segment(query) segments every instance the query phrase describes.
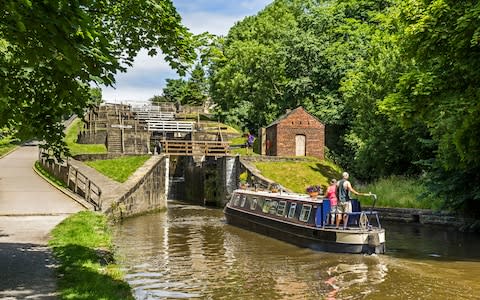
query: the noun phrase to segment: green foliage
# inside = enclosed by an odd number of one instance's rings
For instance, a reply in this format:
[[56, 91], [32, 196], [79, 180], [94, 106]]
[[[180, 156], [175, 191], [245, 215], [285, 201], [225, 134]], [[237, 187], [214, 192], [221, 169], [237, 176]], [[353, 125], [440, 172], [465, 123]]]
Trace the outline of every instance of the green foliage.
[[130, 286], [122, 278], [122, 272], [114, 263], [112, 254], [113, 248], [110, 231], [107, 224], [107, 219], [105, 215], [91, 212], [81, 212], [67, 218], [54, 228], [51, 233], [52, 237], [48, 244], [53, 250], [54, 255], [59, 262], [59, 289], [62, 299], [133, 299]]
[[191, 72], [191, 76], [188, 80], [182, 79], [167, 79], [166, 82], [167, 82], [166, 86], [163, 90], [163, 97], [171, 102], [177, 102], [181, 104], [194, 105], [202, 105], [208, 97], [208, 86], [207, 82], [203, 68], [200, 64], [196, 64]]
[[62, 116], [74, 113], [81, 116], [85, 108], [90, 104], [98, 101], [98, 95], [92, 94], [90, 88], [91, 84], [110, 86], [114, 84], [116, 73], [126, 70], [141, 49], [147, 49], [150, 56], [160, 50], [172, 67], [184, 73], [187, 63], [192, 62], [194, 55], [190, 33], [180, 23], [180, 17], [169, 0], [147, 1], [142, 0], [98, 1], [91, 0], [81, 1], [65, 1], [55, 0], [33, 1], [4, 0], [1, 5], [4, 12], [0, 16], [0, 98], [0, 127], [6, 126], [17, 129], [21, 139], [34, 136], [47, 142], [57, 157], [67, 151], [63, 138]]
[[247, 183], [248, 177], [248, 172], [244, 171], [246, 172], [242, 172], [239, 176], [239, 179], [241, 183]]
[[157, 104], [165, 102], [170, 102], [171, 100], [162, 95], [155, 95], [147, 101], [154, 105]]
[[399, 4], [398, 22], [403, 25], [399, 31], [399, 45], [403, 61], [410, 62], [408, 69], [399, 77], [396, 85], [381, 103], [381, 109], [393, 119], [398, 119], [404, 130], [410, 130], [419, 123], [427, 129], [434, 149], [429, 156], [423, 159], [424, 167], [429, 171], [427, 181], [430, 192], [443, 199], [448, 207], [467, 210], [474, 215], [480, 216], [480, 189], [471, 186], [478, 178], [478, 171], [480, 167], [480, 140], [476, 137], [480, 136], [480, 89], [478, 85], [480, 78], [480, 41], [478, 37], [480, 33], [480, 3], [476, 1], [443, 1], [437, 0], [428, 2], [406, 1]]
[[[393, 176], [391, 177], [378, 179], [374, 182], [365, 186], [358, 186], [358, 189], [371, 192], [379, 197], [375, 206], [384, 207], [411, 208], [427, 209], [440, 210], [443, 206], [443, 200], [435, 197], [426, 196], [427, 189], [420, 179], [414, 177], [410, 178], [406, 177]], [[364, 209], [373, 204], [373, 199], [369, 197], [370, 198], [362, 198], [362, 204]]]
[[4, 155], [17, 147], [18, 147], [19, 140], [15, 136], [14, 132], [13, 132], [7, 128], [2, 128], [4, 129], [0, 129], [0, 158]]
[[139, 156], [126, 156], [114, 159], [103, 160], [89, 161], [85, 163], [95, 169], [101, 173], [112, 179], [121, 183], [125, 182], [129, 177], [132, 174], [147, 161], [151, 157], [148, 155], [143, 155]]

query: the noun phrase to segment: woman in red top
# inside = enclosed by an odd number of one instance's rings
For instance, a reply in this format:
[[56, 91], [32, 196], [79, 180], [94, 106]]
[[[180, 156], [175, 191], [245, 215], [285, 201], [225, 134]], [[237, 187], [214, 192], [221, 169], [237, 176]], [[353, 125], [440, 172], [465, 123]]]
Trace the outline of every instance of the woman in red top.
[[331, 224], [335, 224], [335, 217], [337, 210], [337, 198], [336, 194], [337, 184], [336, 186], [337, 180], [335, 179], [331, 179], [330, 184], [326, 191], [325, 198], [327, 198], [330, 200], [331, 210], [330, 209], [331, 217]]

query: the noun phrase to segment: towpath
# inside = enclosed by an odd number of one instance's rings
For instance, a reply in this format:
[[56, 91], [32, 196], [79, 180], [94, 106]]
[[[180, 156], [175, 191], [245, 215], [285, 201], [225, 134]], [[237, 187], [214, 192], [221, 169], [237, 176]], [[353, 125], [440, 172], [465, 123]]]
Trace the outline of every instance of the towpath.
[[20, 147], [0, 160], [0, 299], [56, 299], [56, 280], [54, 272], [54, 262], [47, 246], [49, 232], [59, 223], [69, 215], [85, 209], [85, 208], [52, 186], [36, 174], [33, 169], [34, 163], [38, 156], [38, 147], [34, 145]]

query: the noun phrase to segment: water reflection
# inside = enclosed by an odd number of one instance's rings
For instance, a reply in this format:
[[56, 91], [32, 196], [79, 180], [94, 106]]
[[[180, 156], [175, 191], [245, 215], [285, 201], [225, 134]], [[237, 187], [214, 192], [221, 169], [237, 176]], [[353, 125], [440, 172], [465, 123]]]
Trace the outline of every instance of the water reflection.
[[[116, 228], [115, 238], [120, 256], [119, 262], [125, 269], [127, 280], [134, 289], [136, 299], [386, 299], [431, 299], [434, 294], [438, 300], [443, 297], [470, 298], [480, 289], [480, 265], [476, 262], [444, 262], [437, 260], [406, 259], [404, 244], [395, 241], [395, 235], [405, 241], [411, 238], [416, 242], [425, 238], [422, 232], [405, 234], [403, 227], [398, 230], [390, 229], [394, 238], [392, 242], [395, 258], [387, 255], [375, 256], [324, 253], [302, 248], [224, 224], [222, 210], [170, 203], [168, 212], [128, 219]], [[459, 274], [461, 268], [467, 268], [471, 271], [464, 279]], [[439, 270], [448, 276], [439, 278]], [[430, 248], [427, 244], [426, 253], [433, 253]], [[407, 244], [406, 251], [411, 251]]]

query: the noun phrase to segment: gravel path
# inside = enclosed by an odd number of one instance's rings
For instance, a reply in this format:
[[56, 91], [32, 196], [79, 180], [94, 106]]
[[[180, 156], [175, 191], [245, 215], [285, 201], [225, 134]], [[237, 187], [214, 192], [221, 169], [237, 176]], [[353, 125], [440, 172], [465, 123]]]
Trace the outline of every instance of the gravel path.
[[85, 209], [85, 208], [52, 186], [37, 175], [33, 170], [34, 163], [38, 156], [38, 149], [36, 145], [22, 147], [0, 159], [0, 299], [56, 299], [56, 279], [54, 271], [55, 265], [47, 245], [49, 232], [59, 223], [69, 215]]

